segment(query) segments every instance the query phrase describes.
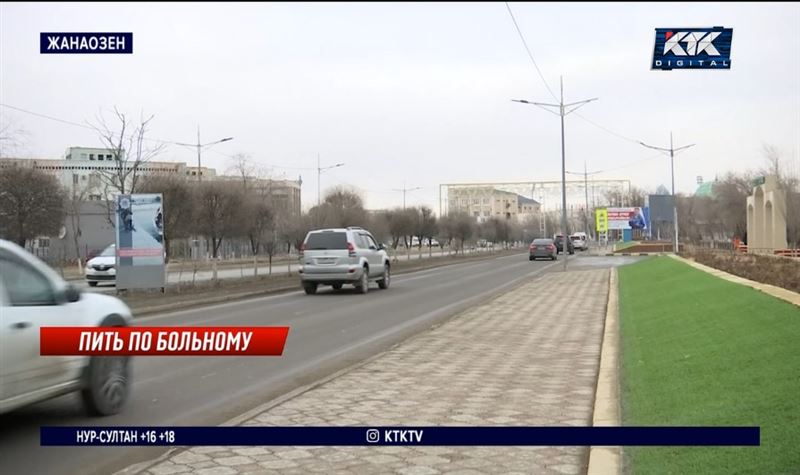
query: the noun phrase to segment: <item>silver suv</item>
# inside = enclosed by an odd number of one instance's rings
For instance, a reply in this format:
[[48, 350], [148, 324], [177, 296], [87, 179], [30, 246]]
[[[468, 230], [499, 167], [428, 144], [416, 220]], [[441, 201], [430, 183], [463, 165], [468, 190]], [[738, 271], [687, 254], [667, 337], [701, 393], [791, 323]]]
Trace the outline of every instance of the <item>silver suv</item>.
[[379, 243], [367, 230], [359, 227], [313, 230], [308, 233], [300, 250], [300, 272], [302, 286], [307, 294], [315, 294], [319, 285], [331, 285], [334, 290], [340, 290], [344, 284], [351, 284], [362, 294], [368, 293], [369, 280], [375, 280], [381, 289], [389, 288], [390, 281], [390, 260], [383, 244]]

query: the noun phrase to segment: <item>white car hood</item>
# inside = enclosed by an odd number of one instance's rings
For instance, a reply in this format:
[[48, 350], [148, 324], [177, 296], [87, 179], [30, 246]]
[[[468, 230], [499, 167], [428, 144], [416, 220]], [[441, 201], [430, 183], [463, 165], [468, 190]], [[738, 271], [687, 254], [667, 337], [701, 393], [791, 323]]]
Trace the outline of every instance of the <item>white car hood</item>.
[[95, 265], [114, 266], [116, 263], [116, 256], [98, 256], [89, 260], [86, 264], [90, 266]]

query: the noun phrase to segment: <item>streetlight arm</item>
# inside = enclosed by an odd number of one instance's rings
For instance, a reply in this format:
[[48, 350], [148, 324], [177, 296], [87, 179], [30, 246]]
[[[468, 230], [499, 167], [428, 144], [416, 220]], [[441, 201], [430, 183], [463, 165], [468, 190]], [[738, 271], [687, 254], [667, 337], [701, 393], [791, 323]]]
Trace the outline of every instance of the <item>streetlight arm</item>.
[[684, 146], [677, 148], [675, 148], [674, 151], [675, 152], [682, 150], [687, 149], [697, 144], [691, 144], [689, 145]]
[[201, 147], [205, 147], [233, 140], [233, 137], [228, 137], [212, 142], [211, 142], [201, 145]]
[[668, 152], [671, 150], [670, 149], [652, 146], [644, 143], [644, 142], [639, 141], [639, 144], [645, 147], [663, 152]]
[[595, 100], [597, 100], [597, 98], [593, 98], [588, 100], [570, 104], [567, 104], [563, 107], [575, 106], [568, 110], [563, 114], [567, 115], [573, 112], [583, 106]]

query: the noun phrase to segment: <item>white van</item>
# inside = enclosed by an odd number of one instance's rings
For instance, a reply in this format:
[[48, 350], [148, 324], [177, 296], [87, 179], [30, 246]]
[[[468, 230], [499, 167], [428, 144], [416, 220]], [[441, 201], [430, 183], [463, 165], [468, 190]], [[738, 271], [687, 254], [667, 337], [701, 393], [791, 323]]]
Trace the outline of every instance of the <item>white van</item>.
[[570, 239], [573, 243], [574, 249], [584, 250], [588, 250], [588, 235], [584, 232], [577, 232], [570, 235]]

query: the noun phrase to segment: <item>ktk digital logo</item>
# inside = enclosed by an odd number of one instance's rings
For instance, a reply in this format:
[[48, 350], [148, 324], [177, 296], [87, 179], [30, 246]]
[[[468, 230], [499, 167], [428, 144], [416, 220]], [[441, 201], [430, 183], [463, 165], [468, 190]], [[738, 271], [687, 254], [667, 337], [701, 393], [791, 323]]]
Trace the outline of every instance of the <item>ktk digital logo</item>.
[[655, 45], [652, 65], [652, 69], [664, 70], [681, 69], [730, 69], [731, 60], [732, 28], [715, 27], [711, 28], [656, 28]]
[[123, 33], [91, 32], [87, 33], [69, 32], [41, 32], [40, 37], [40, 54], [133, 54], [133, 34], [129, 32]]

